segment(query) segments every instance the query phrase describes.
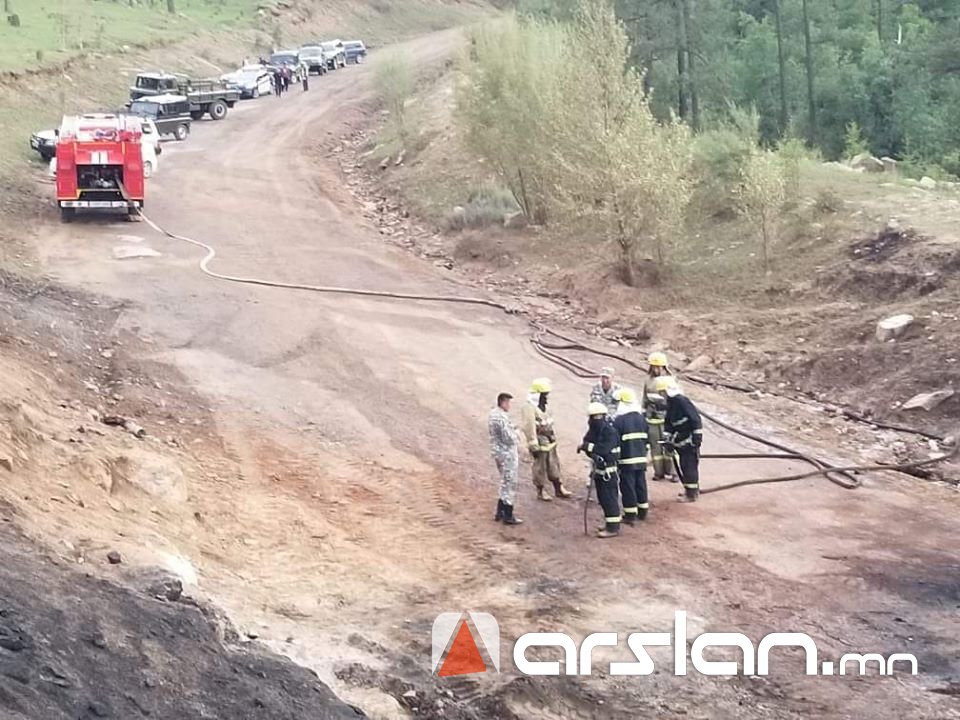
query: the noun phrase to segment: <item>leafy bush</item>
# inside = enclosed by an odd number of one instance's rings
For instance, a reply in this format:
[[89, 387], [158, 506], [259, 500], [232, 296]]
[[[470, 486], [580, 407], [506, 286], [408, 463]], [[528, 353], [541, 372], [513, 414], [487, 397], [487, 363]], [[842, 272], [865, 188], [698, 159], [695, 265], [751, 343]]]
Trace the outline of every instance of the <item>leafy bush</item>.
[[407, 116], [407, 102], [415, 89], [415, 77], [409, 59], [400, 51], [394, 51], [388, 55], [378, 58], [374, 71], [374, 83], [377, 94], [389, 113], [387, 125], [394, 137], [404, 147], [409, 139]]
[[870, 154], [870, 149], [869, 144], [864, 138], [859, 124], [855, 122], [851, 122], [846, 125], [844, 140], [844, 158], [851, 159], [862, 154]]

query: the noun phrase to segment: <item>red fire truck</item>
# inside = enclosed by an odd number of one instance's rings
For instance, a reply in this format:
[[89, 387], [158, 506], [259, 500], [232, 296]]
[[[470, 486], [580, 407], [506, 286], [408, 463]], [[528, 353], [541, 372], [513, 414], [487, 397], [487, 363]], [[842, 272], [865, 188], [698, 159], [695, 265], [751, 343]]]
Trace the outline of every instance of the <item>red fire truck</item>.
[[136, 217], [138, 209], [143, 207], [145, 191], [140, 122], [124, 116], [108, 114], [65, 116], [59, 131], [56, 149], [56, 180], [57, 198], [63, 220], [70, 222], [78, 209], [125, 209], [132, 220]]

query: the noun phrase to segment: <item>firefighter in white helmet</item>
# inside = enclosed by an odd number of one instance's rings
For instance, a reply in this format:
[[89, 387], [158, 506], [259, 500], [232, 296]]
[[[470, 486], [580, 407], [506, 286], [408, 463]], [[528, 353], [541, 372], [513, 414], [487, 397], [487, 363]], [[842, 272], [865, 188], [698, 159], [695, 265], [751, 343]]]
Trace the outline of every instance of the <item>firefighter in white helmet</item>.
[[673, 377], [665, 376], [657, 379], [656, 384], [657, 391], [666, 395], [667, 403], [664, 426], [664, 439], [676, 452], [678, 468], [684, 492], [680, 497], [683, 502], [695, 502], [699, 496], [699, 471], [700, 449], [703, 437], [702, 422], [700, 414], [693, 402], [685, 396], [682, 390]]
[[643, 387], [641, 403], [644, 410], [649, 428], [649, 443], [651, 455], [651, 462], [654, 480], [674, 480], [672, 461], [672, 457], [664, 454], [662, 444], [664, 419], [666, 412], [666, 397], [661, 393], [657, 391], [655, 385], [658, 378], [671, 376], [666, 354], [658, 351], [650, 354], [648, 358], [648, 376]]
[[572, 494], [565, 489], [561, 480], [561, 471], [557, 448], [557, 440], [552, 417], [547, 410], [548, 397], [553, 387], [548, 378], [538, 378], [532, 381], [528, 398], [521, 412], [522, 430], [526, 438], [529, 450], [533, 458], [533, 481], [536, 488], [538, 499], [545, 501], [551, 500], [546, 490], [546, 481], [552, 483], [557, 498], [569, 498]]
[[596, 486], [598, 500], [604, 512], [604, 526], [598, 530], [597, 537], [602, 538], [614, 537], [620, 534], [621, 520], [618, 480], [618, 459], [620, 451], [619, 435], [609, 415], [606, 405], [600, 402], [591, 402], [588, 406], [589, 427], [578, 450], [584, 452], [592, 461], [592, 479]]

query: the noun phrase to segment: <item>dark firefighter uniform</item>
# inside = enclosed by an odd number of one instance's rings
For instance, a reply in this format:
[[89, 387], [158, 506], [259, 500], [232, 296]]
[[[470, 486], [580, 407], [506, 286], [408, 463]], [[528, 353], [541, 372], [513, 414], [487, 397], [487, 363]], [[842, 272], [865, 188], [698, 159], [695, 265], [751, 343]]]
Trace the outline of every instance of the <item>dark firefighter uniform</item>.
[[607, 407], [601, 403], [589, 403], [589, 427], [580, 448], [593, 462], [592, 477], [596, 486], [598, 499], [604, 513], [605, 526], [598, 531], [597, 536], [603, 538], [619, 535], [621, 519], [617, 478], [620, 449], [619, 433], [607, 413]]
[[639, 405], [628, 404], [614, 419], [614, 425], [618, 432], [620, 443], [619, 470], [624, 519], [625, 524], [633, 524], [637, 519], [644, 520], [648, 516], [649, 504], [645, 474], [648, 448], [648, 426], [647, 421]]
[[667, 390], [667, 407], [664, 427], [677, 454], [679, 469], [687, 501], [695, 501], [699, 495], [699, 459], [703, 433], [701, 417], [693, 402], [686, 397], [678, 388], [674, 387]]

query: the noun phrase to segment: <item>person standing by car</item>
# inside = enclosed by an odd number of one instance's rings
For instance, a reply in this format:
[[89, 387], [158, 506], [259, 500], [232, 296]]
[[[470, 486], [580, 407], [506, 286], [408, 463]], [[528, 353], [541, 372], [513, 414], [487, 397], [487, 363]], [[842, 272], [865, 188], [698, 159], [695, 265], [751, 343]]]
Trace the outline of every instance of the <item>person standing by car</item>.
[[273, 85], [274, 92], [277, 98], [281, 96], [283, 88], [282, 85], [282, 78], [279, 69], [273, 71], [271, 76]]
[[291, 79], [291, 72], [288, 66], [284, 66], [281, 70], [282, 83], [284, 92], [289, 91]]
[[307, 71], [302, 74], [302, 88], [304, 92], [309, 91], [309, 72]]

